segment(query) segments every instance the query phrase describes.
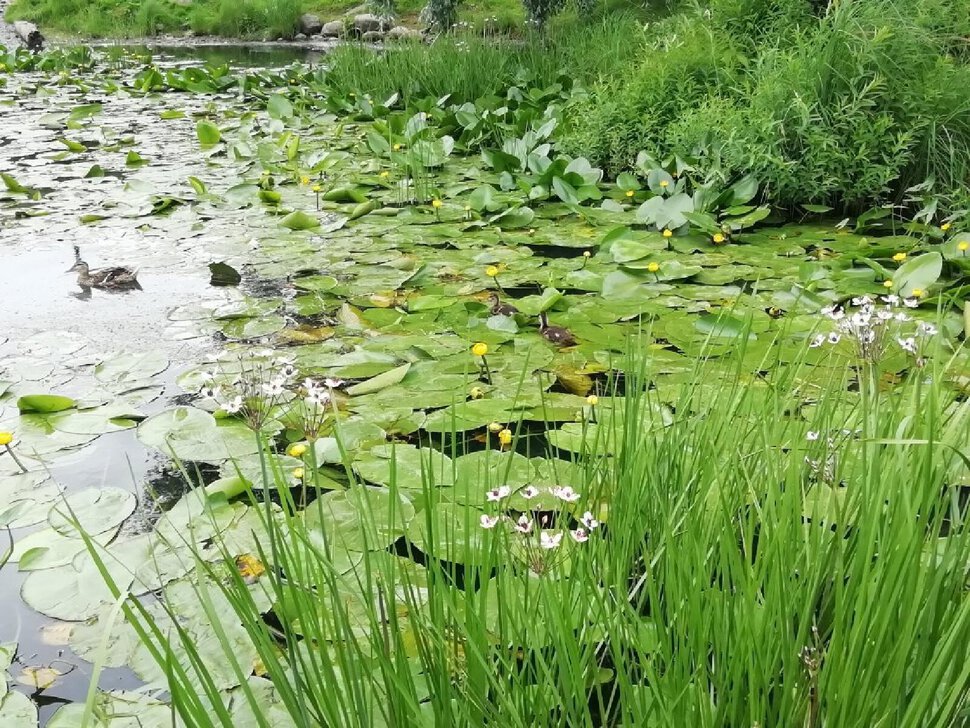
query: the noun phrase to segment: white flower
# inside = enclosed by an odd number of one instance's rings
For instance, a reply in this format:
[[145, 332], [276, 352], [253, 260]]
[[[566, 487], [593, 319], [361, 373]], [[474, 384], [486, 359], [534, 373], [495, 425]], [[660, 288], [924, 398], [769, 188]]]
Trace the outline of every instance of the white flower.
[[231, 400], [223, 405], [223, 409], [230, 414], [235, 414], [242, 410], [243, 404], [243, 400], [241, 396], [238, 395]]
[[200, 377], [202, 382], [210, 382], [214, 380], [218, 374], [213, 370], [208, 370], [210, 371], [205, 371], [201, 373]]
[[575, 502], [580, 498], [580, 494], [576, 492], [569, 486], [557, 486], [550, 489], [551, 494], [555, 497], [565, 502]]
[[290, 357], [280, 355], [282, 356], [275, 357], [274, 364], [281, 367], [294, 365], [296, 360], [295, 357], [290, 356]]
[[263, 349], [257, 352], [256, 352], [255, 356], [259, 358], [273, 358], [276, 352], [272, 349]]
[[900, 300], [899, 296], [893, 294], [882, 296], [882, 300], [886, 303], [890, 305], [898, 305]]
[[262, 390], [271, 397], [276, 397], [282, 395], [284, 391], [284, 387], [282, 382], [275, 378], [268, 383], [263, 384]]
[[526, 499], [531, 499], [535, 497], [539, 494], [539, 490], [535, 487], [530, 485], [526, 487], [519, 491], [519, 495]]
[[854, 297], [851, 302], [853, 306], [859, 306], [864, 307], [872, 304], [872, 299], [868, 296]]
[[583, 543], [589, 540], [589, 534], [586, 530], [582, 528], [578, 528], [578, 529], [570, 531], [570, 536], [578, 543]]
[[501, 486], [491, 490], [486, 493], [486, 497], [488, 501], [497, 502], [509, 496], [512, 490], [507, 486]]
[[216, 386], [212, 386], [208, 387], [204, 387], [201, 391], [200, 394], [203, 398], [208, 399], [218, 399], [221, 389], [220, 387]]
[[809, 441], [818, 441], [820, 434], [818, 431], [808, 431], [806, 434], [806, 439]]
[[297, 370], [295, 366], [291, 363], [284, 363], [279, 372], [279, 376], [284, 378], [289, 379], [297, 375]]
[[832, 332], [828, 336], [828, 342], [833, 345], [838, 343], [841, 339], [840, 334]]
[[883, 309], [877, 312], [876, 315], [879, 321], [880, 322], [884, 322], [892, 319], [894, 316], [893, 312], [889, 308]]
[[920, 305], [918, 299], [914, 298], [907, 298], [902, 301], [904, 305], [909, 308], [916, 308]]
[[521, 533], [526, 534], [530, 533], [532, 529], [532, 522], [526, 515], [521, 515], [514, 525], [515, 530]]
[[900, 312], [895, 315], [895, 320], [898, 322], [906, 322], [910, 320], [910, 318], [906, 313]]
[[923, 336], [931, 336], [936, 335], [938, 331], [934, 324], [924, 322], [920, 322], [918, 325], [917, 333]]
[[860, 311], [853, 314], [850, 318], [851, 325], [858, 328], [864, 328], [869, 324], [871, 316], [867, 313], [863, 311]]
[[917, 347], [915, 339], [912, 337], [907, 338], [898, 338], [897, 340], [900, 347], [905, 351], [915, 354], [917, 351]]
[[590, 530], [596, 529], [599, 525], [599, 521], [595, 519], [590, 511], [586, 511], [582, 516], [580, 520], [583, 525]]
[[337, 388], [344, 384], [344, 380], [330, 378], [326, 378], [324, 381], [325, 386], [332, 389]]
[[320, 389], [314, 389], [308, 392], [305, 398], [305, 402], [310, 405], [315, 407], [318, 406], [325, 406], [329, 404], [331, 398], [328, 392]]
[[500, 520], [498, 516], [491, 517], [486, 514], [482, 514], [480, 517], [480, 526], [485, 529], [490, 529], [497, 525], [498, 521]]
[[308, 392], [317, 389], [319, 386], [319, 384], [310, 378], [305, 378], [302, 384], [303, 388], [307, 390]]
[[826, 340], [826, 336], [821, 334], [815, 336], [812, 340], [809, 345], [810, 348], [817, 348], [821, 346]]
[[562, 539], [563, 534], [560, 532], [553, 535], [546, 531], [543, 531], [540, 535], [540, 546], [544, 549], [551, 550], [558, 547]]

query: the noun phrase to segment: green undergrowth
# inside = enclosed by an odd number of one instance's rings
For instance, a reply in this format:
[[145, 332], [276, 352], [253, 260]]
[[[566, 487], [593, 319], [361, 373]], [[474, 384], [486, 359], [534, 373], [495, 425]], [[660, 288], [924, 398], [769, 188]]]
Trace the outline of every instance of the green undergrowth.
[[[864, 366], [807, 389], [800, 378], [803, 362], [763, 361], [768, 378], [753, 377], [740, 368], [731, 379], [710, 378], [702, 358], [685, 382], [656, 388], [650, 355], [633, 354], [639, 364], [625, 373], [623, 393], [601, 399], [585, 416], [592, 429], [597, 407], [606, 419], [573, 460], [578, 500], [563, 503], [544, 492], [531, 508], [520, 483], [489, 501], [486, 492], [502, 487], [516, 467], [498, 448], [481, 452], [481, 479], [466, 491], [444, 486], [433, 448], [421, 462], [401, 459], [380, 489], [360, 482], [345, 458], [346, 491], [312, 477], [300, 488], [264, 454], [260, 485], [235, 497], [249, 508], [248, 535], [225, 527], [231, 508], [222, 495], [212, 495], [194, 523], [215, 544], [195, 551], [194, 565], [178, 588], [167, 587], [158, 605], [127, 598], [122, 611], [166, 681], [173, 712], [188, 725], [246, 725], [437, 726], [447, 725], [606, 726], [956, 726], [967, 720], [970, 665], [961, 657], [970, 635], [970, 605], [964, 588], [970, 541], [960, 504], [970, 424], [967, 409], [936, 383], [944, 373], [933, 364], [887, 394], [880, 391], [876, 370]], [[109, 557], [91, 542], [105, 576], [111, 580]], [[312, 440], [303, 456], [309, 473], [317, 451]], [[527, 536], [513, 528], [524, 518], [533, 525]], [[225, 680], [241, 685], [226, 703]], [[446, 436], [431, 445], [449, 451]], [[419, 472], [421, 486], [403, 485]], [[160, 719], [169, 709], [150, 704]]]

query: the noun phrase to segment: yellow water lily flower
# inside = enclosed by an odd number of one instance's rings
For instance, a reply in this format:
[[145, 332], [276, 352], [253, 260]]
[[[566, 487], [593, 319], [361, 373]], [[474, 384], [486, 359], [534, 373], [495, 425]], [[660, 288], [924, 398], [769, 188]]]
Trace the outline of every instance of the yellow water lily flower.
[[389, 177], [389, 172], [385, 170], [380, 172], [380, 178], [385, 179]]
[[495, 278], [499, 273], [499, 268], [494, 265], [490, 265], [486, 267], [485, 272], [486, 276]]
[[583, 252], [583, 257], [586, 258], [590, 258], [592, 254], [591, 255], [591, 251], [587, 250], [586, 250], [584, 251]]
[[885, 288], [890, 289], [892, 288], [894, 284], [892, 280], [891, 279], [887, 279], [882, 284]]
[[673, 236], [673, 232], [669, 229], [664, 229], [662, 234], [664, 238], [669, 238]]
[[397, 143], [393, 145], [393, 151], [399, 151], [402, 149], [402, 145]]
[[596, 406], [599, 400], [597, 395], [593, 394], [587, 396], [586, 401], [588, 405], [592, 406]]
[[314, 184], [316, 185], [313, 185], [312, 190], [316, 193], [318, 193], [322, 191], [322, 187], [318, 184]]
[[906, 260], [908, 254], [901, 252], [892, 255], [892, 260], [896, 262], [902, 262]]
[[963, 241], [959, 243], [958, 243], [957, 247], [959, 251], [964, 252], [966, 252], [970, 246], [967, 241]]
[[948, 222], [941, 225], [941, 229], [943, 232], [947, 232], [950, 228], [951, 230], [952, 224]]
[[473, 345], [471, 350], [474, 356], [483, 357], [488, 353], [488, 347], [486, 343], [482, 342], [478, 342]]
[[470, 391], [470, 395], [472, 399], [480, 399], [484, 397], [484, 390], [480, 387], [473, 387]]
[[926, 292], [922, 289], [918, 288], [914, 288], [911, 293], [912, 296], [916, 298], [920, 298], [924, 296]]
[[504, 446], [510, 444], [513, 438], [513, 434], [511, 430], [507, 428], [501, 430], [498, 434], [498, 439], [500, 444]]
[[5, 432], [0, 432], [0, 446], [4, 446], [8, 445], [12, 442], [14, 438], [12, 433], [4, 431]]
[[669, 186], [669, 181], [667, 180], [661, 180], [659, 184], [663, 188], [665, 188]]
[[296, 480], [302, 480], [305, 474], [305, 473], [303, 468], [294, 468], [291, 473], [293, 478]]
[[440, 209], [441, 208], [443, 204], [441, 200], [436, 198], [432, 200], [432, 207], [436, 209]]
[[660, 269], [660, 265], [655, 262], [650, 262], [647, 266], [647, 271], [652, 273], [656, 273]]
[[301, 443], [297, 443], [292, 445], [291, 445], [287, 452], [287, 454], [293, 457], [302, 457], [307, 451], [307, 446]]
[[488, 426], [488, 430], [493, 433], [497, 433], [503, 431], [504, 427], [501, 423], [492, 421]]
[[712, 236], [712, 240], [714, 244], [721, 244], [725, 242], [726, 238], [724, 234], [720, 233], [717, 233]]
[[624, 193], [627, 198], [631, 198], [634, 196], [635, 192], [632, 190], [628, 190]]

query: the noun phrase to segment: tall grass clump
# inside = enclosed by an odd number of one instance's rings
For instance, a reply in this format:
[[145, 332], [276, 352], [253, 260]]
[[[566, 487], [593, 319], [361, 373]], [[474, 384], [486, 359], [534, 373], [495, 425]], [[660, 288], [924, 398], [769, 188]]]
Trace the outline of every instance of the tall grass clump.
[[[646, 726], [840, 726], [957, 726], [968, 716], [970, 597], [966, 589], [970, 534], [965, 521], [970, 411], [945, 386], [945, 364], [929, 362], [893, 392], [883, 391], [872, 363], [852, 369], [845, 361], [784, 363], [740, 348], [732, 376], [701, 361], [683, 384], [657, 382], [647, 357], [626, 373], [619, 414], [603, 421], [575, 462], [585, 481], [574, 509], [530, 513], [549, 531], [602, 521], [587, 542], [540, 549], [502, 521], [489, 521], [512, 507], [484, 496], [503, 481], [483, 476], [479, 492], [450, 493], [428, 464], [422, 490], [405, 497], [393, 474], [386, 490], [353, 482], [341, 499], [366, 504], [351, 529], [321, 530], [320, 498], [299, 509], [290, 480], [263, 462], [272, 497], [256, 503], [252, 536], [265, 571], [256, 581], [239, 571], [237, 545], [216, 539], [225, 563], [197, 559], [194, 600], [207, 613], [226, 664], [245, 687], [233, 701], [248, 705], [258, 725]], [[209, 666], [201, 659], [193, 637], [131, 598], [124, 608], [167, 677], [173, 708], [187, 725], [233, 725]], [[241, 627], [258, 656], [259, 681], [229, 631]], [[268, 714], [265, 679], [279, 702]], [[413, 519], [404, 538], [396, 524]]]
[[188, 22], [193, 31], [200, 34], [205, 34], [234, 37], [270, 39], [282, 38], [290, 39], [298, 32], [299, 18], [303, 11], [301, 0], [216, 0], [215, 4], [197, 4], [190, 13]]
[[557, 33], [544, 38], [533, 34], [522, 41], [485, 37], [472, 33], [458, 33], [439, 37], [431, 45], [411, 44], [376, 53], [368, 47], [340, 46], [327, 56], [327, 84], [340, 93], [369, 93], [381, 99], [399, 91], [408, 100], [447, 96], [453, 101], [473, 101], [486, 95], [504, 95], [509, 86], [545, 86], [556, 82], [561, 75], [583, 82], [618, 73], [638, 52], [644, 35], [633, 15], [618, 13], [593, 23], [564, 25]]

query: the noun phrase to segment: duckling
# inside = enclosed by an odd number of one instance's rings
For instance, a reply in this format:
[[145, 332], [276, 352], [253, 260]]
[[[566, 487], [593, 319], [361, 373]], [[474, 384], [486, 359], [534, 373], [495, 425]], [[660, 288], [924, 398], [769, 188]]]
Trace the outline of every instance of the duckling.
[[549, 325], [546, 312], [539, 313], [541, 335], [549, 341], [559, 346], [572, 346], [578, 343], [571, 332], [562, 327], [554, 326]]
[[95, 270], [91, 270], [86, 262], [78, 260], [67, 272], [74, 272], [78, 274], [77, 282], [80, 287], [107, 289], [140, 289], [141, 287], [137, 280], [137, 271], [127, 267], [119, 266]]
[[518, 310], [514, 305], [502, 303], [498, 294], [494, 292], [491, 292], [488, 298], [490, 306], [490, 313], [494, 315], [511, 316], [519, 312]]

